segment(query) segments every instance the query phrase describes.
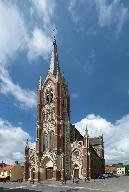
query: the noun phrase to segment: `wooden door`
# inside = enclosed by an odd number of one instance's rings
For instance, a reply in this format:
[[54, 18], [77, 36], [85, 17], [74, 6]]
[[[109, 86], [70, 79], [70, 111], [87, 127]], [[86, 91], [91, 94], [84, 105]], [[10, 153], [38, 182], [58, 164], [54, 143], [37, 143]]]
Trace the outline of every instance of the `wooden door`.
[[75, 169], [74, 172], [74, 178], [79, 178], [79, 169]]
[[53, 175], [53, 168], [51, 166], [50, 168], [46, 168], [46, 179], [52, 179]]

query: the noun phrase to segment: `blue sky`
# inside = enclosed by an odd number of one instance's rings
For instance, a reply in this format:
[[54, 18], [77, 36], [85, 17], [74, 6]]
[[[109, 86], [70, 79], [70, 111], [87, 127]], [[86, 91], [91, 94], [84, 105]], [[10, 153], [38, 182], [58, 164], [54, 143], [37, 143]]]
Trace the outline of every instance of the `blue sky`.
[[105, 142], [105, 157], [107, 163], [122, 162], [129, 163], [129, 154], [128, 149], [129, 143], [128, 139], [129, 121], [129, 37], [129, 3], [124, 0], [79, 0], [81, 1], [73, 0], [61, 1], [53, 0], [30, 0], [26, 1], [10, 0], [1, 0], [0, 3], [0, 138], [0, 161], [12, 162], [17, 159], [23, 161], [25, 140], [29, 138], [31, 147], [34, 147], [35, 142], [36, 124], [36, 93], [38, 84], [38, 80], [40, 75], [45, 79], [50, 62], [52, 39], [52, 30], [56, 27], [56, 35], [58, 47], [60, 66], [65, 75], [66, 80], [68, 81], [71, 98], [71, 122], [75, 124], [82, 134], [87, 123], [91, 136], [98, 135], [103, 133]]

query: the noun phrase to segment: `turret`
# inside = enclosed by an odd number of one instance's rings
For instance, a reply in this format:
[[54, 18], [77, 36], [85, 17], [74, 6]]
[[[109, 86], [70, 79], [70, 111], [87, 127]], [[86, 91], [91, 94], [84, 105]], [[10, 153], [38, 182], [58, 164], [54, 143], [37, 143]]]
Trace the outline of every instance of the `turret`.
[[89, 144], [89, 136], [87, 126], [86, 127], [84, 136], [84, 140], [83, 153], [83, 174], [84, 178], [90, 178], [90, 159]]
[[24, 180], [27, 181], [28, 181], [29, 177], [29, 149], [28, 140], [27, 138], [25, 149], [25, 157], [24, 170]]
[[85, 146], [88, 150], [89, 148], [89, 136], [87, 126], [86, 127], [84, 137], [84, 148]]
[[26, 157], [29, 153], [29, 149], [28, 140], [27, 138], [25, 149], [25, 155]]
[[43, 95], [42, 84], [42, 79], [40, 75], [38, 87], [37, 100], [37, 131], [36, 146], [36, 153], [40, 155], [42, 154], [41, 135], [41, 123], [42, 125], [41, 118], [42, 120], [41, 115], [42, 115], [41, 112], [43, 104], [43, 97], [42, 93]]

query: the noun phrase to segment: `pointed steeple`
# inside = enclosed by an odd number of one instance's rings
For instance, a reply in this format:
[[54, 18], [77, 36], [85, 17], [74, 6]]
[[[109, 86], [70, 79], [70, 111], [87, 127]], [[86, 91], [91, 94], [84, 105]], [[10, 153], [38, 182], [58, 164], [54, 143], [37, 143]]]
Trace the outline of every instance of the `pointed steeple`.
[[84, 148], [85, 146], [88, 150], [89, 146], [89, 138], [88, 129], [86, 125], [86, 127], [84, 137]]
[[28, 148], [29, 147], [28, 144], [28, 138], [26, 141], [26, 147]]
[[85, 136], [89, 137], [87, 125], [86, 126], [85, 133], [84, 137]]
[[60, 75], [60, 69], [58, 57], [57, 46], [55, 36], [54, 36], [52, 48], [51, 62], [50, 65], [50, 71], [55, 77], [59, 77]]
[[28, 155], [29, 150], [28, 139], [26, 141], [25, 151], [25, 155]]

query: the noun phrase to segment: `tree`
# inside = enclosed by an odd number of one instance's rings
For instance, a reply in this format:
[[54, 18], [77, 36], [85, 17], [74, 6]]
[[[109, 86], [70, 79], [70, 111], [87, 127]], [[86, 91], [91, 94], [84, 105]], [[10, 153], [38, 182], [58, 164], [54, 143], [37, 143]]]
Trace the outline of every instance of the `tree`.
[[125, 172], [128, 173], [129, 173], [129, 165], [124, 165], [125, 167]]

